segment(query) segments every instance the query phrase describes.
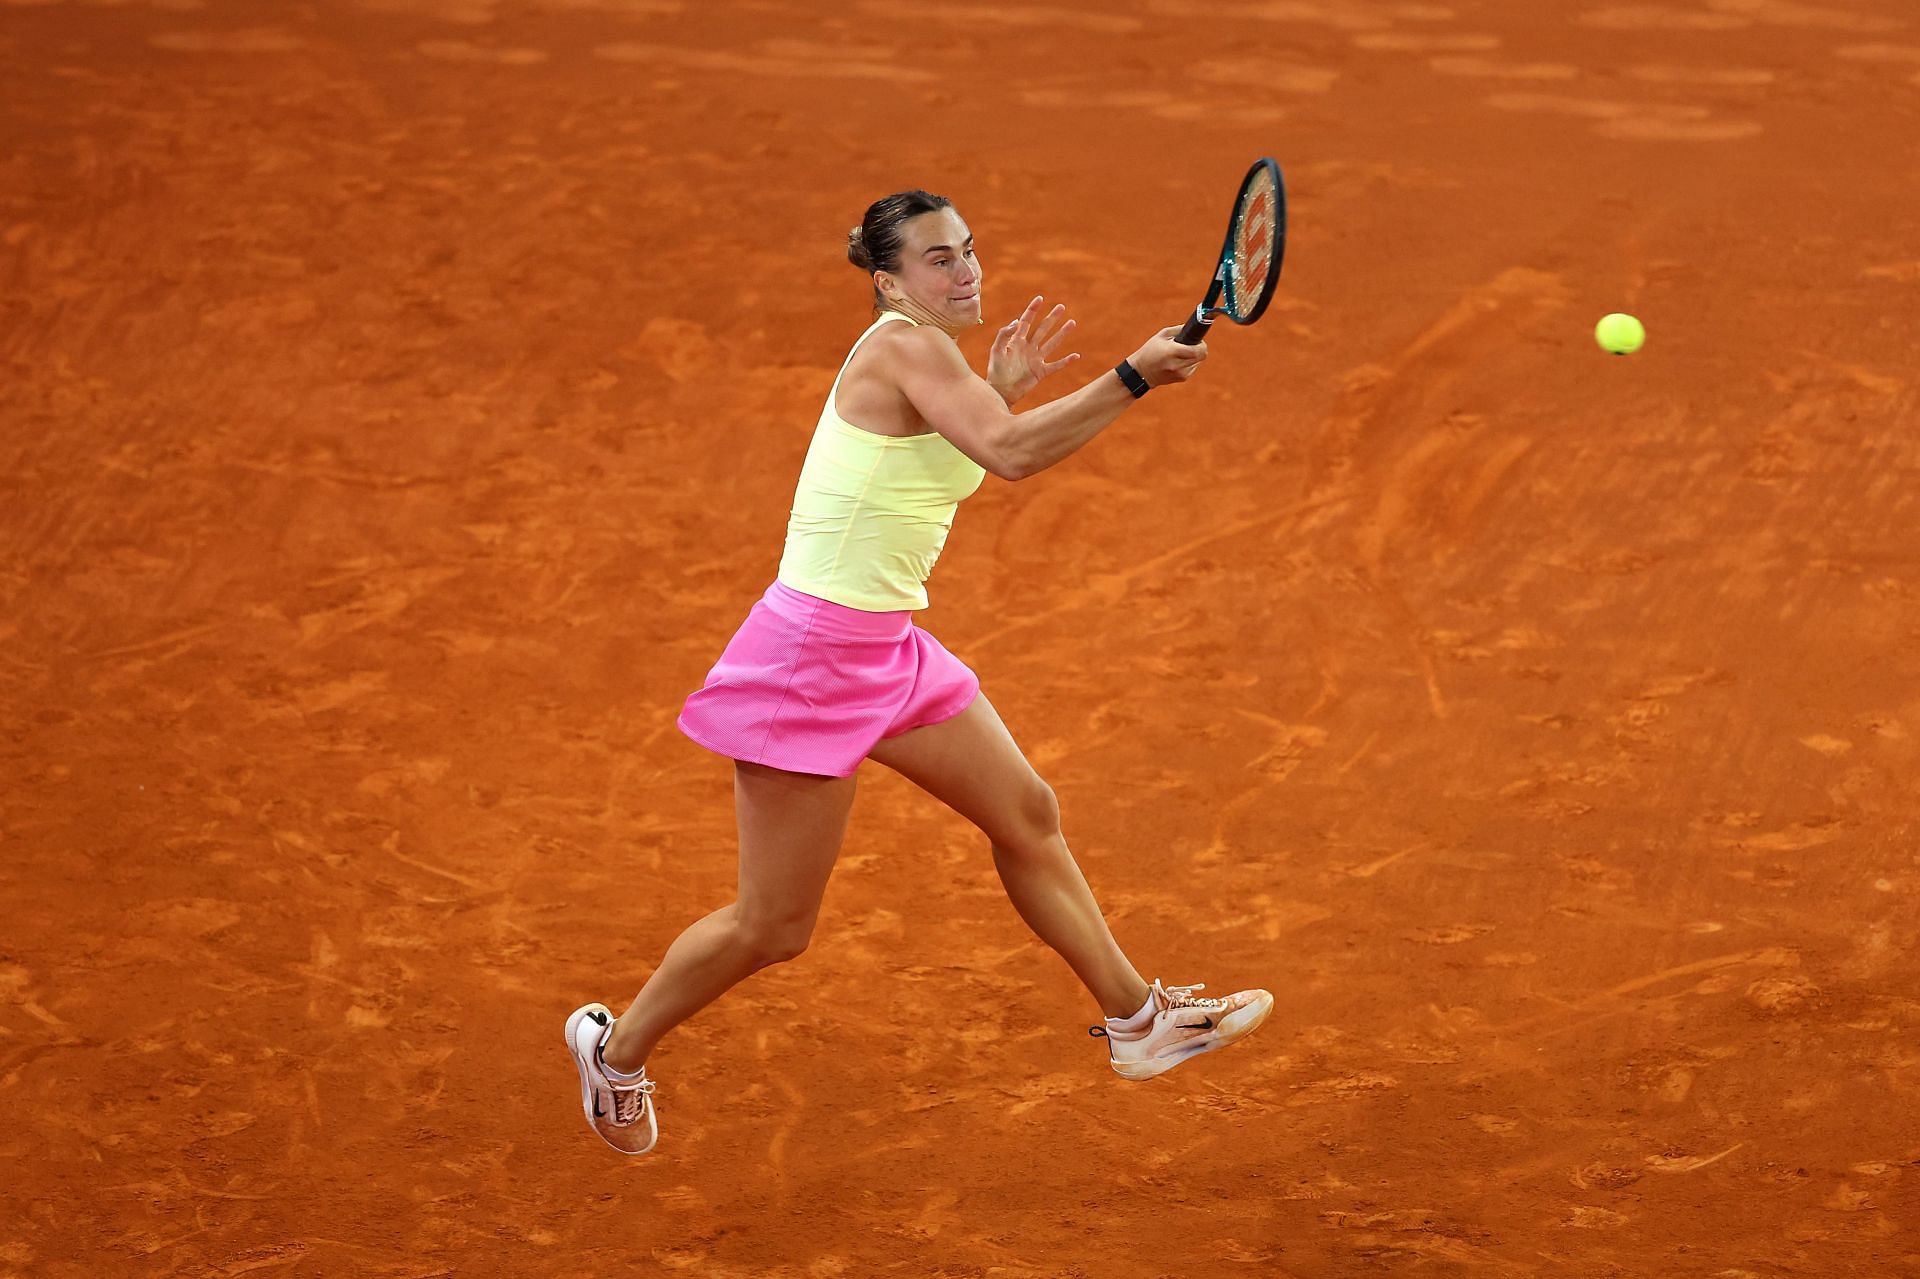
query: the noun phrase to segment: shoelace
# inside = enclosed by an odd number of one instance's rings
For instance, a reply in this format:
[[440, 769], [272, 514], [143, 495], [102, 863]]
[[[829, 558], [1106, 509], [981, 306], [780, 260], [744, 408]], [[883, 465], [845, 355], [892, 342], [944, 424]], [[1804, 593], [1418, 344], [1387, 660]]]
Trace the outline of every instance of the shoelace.
[[654, 1092], [655, 1084], [651, 1079], [643, 1078], [632, 1084], [617, 1083], [609, 1079], [608, 1084], [613, 1096], [615, 1123], [621, 1125], [636, 1123], [642, 1115], [645, 1101]]
[[[1181, 986], [1159, 986], [1160, 991], [1166, 996], [1168, 1009], [1187, 1007], [1201, 1008], [1216, 1011], [1226, 1011], [1229, 1007], [1229, 1000], [1222, 998], [1197, 998], [1194, 993], [1205, 988], [1204, 982]], [[1090, 1036], [1095, 1037], [1110, 1038], [1105, 1026], [1088, 1027]]]
[[1161, 987], [1168, 998], [1168, 1008], [1195, 1007], [1223, 1010], [1228, 1007], [1228, 1001], [1223, 998], [1197, 998], [1193, 993], [1205, 988], [1204, 982], [1190, 985]]

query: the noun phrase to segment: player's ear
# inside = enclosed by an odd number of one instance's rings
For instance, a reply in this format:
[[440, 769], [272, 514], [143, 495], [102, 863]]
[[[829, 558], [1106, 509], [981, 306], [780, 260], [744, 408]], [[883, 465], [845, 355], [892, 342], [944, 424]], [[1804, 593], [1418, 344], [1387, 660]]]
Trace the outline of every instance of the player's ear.
[[874, 274], [874, 286], [881, 295], [890, 299], [897, 299], [898, 289], [897, 282], [886, 272], [877, 270]]

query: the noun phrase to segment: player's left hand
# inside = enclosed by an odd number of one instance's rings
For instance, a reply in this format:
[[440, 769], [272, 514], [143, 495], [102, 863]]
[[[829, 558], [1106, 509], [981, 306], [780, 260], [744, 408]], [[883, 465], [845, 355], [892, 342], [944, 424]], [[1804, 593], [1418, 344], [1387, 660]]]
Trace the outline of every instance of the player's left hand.
[[1064, 304], [1056, 304], [1044, 319], [1038, 319], [1045, 298], [1036, 295], [1021, 315], [997, 332], [989, 357], [988, 381], [1010, 407], [1031, 391], [1041, 380], [1077, 361], [1078, 353], [1071, 353], [1057, 360], [1050, 358], [1076, 326], [1076, 320], [1062, 320], [1066, 309]]

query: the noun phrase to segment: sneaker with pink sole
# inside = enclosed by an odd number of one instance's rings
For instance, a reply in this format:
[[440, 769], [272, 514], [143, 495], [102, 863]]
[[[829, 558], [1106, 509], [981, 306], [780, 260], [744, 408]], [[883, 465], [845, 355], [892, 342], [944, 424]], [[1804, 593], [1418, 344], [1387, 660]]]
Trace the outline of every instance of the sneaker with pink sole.
[[1089, 1034], [1108, 1039], [1112, 1069], [1129, 1080], [1143, 1080], [1159, 1075], [1194, 1056], [1228, 1046], [1257, 1028], [1271, 1012], [1274, 997], [1266, 990], [1252, 989], [1219, 998], [1202, 998], [1195, 995], [1205, 984], [1166, 987], [1157, 978], [1150, 989], [1149, 1006], [1133, 1019], [1108, 1019], [1104, 1026], [1091, 1027]]
[[635, 1078], [615, 1077], [600, 1057], [601, 1048], [611, 1034], [614, 1018], [604, 1004], [590, 1003], [572, 1012], [566, 1024], [565, 1037], [579, 1076], [584, 1116], [597, 1134], [613, 1148], [626, 1155], [641, 1155], [651, 1150], [658, 1136], [653, 1100], [654, 1082], [647, 1078], [644, 1066]]

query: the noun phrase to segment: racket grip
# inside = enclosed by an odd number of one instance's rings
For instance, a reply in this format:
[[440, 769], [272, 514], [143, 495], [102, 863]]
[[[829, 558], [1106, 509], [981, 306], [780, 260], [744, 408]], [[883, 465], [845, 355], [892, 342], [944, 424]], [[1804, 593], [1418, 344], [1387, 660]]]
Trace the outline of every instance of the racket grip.
[[1204, 306], [1198, 306], [1174, 339], [1178, 343], [1184, 345], [1196, 345], [1206, 337], [1212, 322], [1212, 317], [1208, 315]]

